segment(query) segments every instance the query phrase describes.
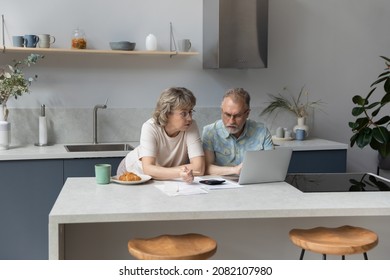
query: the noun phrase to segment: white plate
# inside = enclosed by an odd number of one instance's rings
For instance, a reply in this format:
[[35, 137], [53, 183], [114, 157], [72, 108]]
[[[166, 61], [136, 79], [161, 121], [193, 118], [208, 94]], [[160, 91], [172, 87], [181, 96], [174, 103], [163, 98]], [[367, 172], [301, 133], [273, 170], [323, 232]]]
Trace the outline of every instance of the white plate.
[[148, 181], [152, 178], [150, 175], [144, 175], [140, 174], [139, 177], [141, 177], [141, 180], [137, 181], [123, 181], [119, 180], [117, 176], [113, 176], [111, 179], [111, 181], [117, 183], [126, 185], [130, 185], [141, 184]]

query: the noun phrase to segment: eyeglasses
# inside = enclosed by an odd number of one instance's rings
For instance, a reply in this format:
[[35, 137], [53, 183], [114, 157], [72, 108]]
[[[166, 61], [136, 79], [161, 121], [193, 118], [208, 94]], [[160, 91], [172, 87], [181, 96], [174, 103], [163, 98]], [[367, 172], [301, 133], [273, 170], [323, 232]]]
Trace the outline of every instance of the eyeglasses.
[[245, 111], [245, 112], [237, 114], [230, 114], [222, 111], [223, 116], [228, 119], [240, 119], [244, 117], [249, 111], [249, 109]]
[[189, 115], [191, 118], [194, 112], [195, 114], [195, 110], [191, 109], [193, 110], [178, 112], [174, 112], [171, 114], [176, 114], [180, 115], [183, 119], [186, 119]]

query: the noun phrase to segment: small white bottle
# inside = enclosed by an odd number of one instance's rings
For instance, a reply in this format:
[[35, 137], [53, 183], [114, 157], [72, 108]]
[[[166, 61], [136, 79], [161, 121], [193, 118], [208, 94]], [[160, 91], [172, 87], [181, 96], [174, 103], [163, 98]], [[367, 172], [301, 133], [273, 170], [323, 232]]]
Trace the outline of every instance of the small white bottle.
[[156, 51], [157, 49], [157, 40], [155, 35], [151, 34], [149, 34], [146, 38], [146, 50], [151, 51]]
[[45, 113], [45, 106], [43, 103], [41, 106], [41, 113], [39, 117], [39, 139], [38, 143], [40, 146], [44, 146], [47, 145], [47, 123]]

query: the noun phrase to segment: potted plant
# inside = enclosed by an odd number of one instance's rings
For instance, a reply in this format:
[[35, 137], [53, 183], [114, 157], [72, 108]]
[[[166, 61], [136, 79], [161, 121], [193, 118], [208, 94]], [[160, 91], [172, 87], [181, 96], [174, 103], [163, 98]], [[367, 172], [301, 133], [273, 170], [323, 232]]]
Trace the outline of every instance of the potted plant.
[[314, 109], [319, 107], [323, 102], [320, 100], [313, 101], [309, 101], [309, 94], [305, 87], [302, 87], [297, 97], [296, 97], [284, 86], [283, 92], [276, 95], [268, 94], [271, 100], [268, 105], [260, 114], [260, 116], [267, 114], [277, 113], [280, 111], [287, 111], [293, 113], [297, 118], [297, 126], [294, 127], [294, 131], [298, 128], [305, 130], [308, 134], [308, 127], [305, 123], [306, 118], [309, 114], [309, 109]]
[[38, 76], [31, 77], [26, 79], [23, 72], [23, 67], [30, 67], [31, 65], [36, 63], [39, 58], [43, 58], [43, 56], [36, 54], [30, 54], [25, 60], [19, 61], [14, 60], [14, 66], [7, 65], [0, 69], [0, 105], [3, 110], [0, 110], [0, 120], [7, 121], [8, 113], [6, 106], [7, 101], [12, 97], [16, 99], [23, 94], [29, 92], [29, 87], [31, 84]]
[[33, 81], [37, 78], [37, 75], [26, 79], [22, 69], [25, 67], [30, 67], [31, 65], [36, 63], [39, 58], [43, 58], [43, 56], [36, 54], [30, 54], [25, 60], [19, 61], [14, 60], [14, 66], [8, 65], [0, 68], [0, 150], [8, 149], [9, 144], [10, 140], [10, 123], [7, 121], [8, 117], [8, 110], [6, 105], [9, 98], [13, 97], [16, 99], [23, 94], [29, 92], [29, 87]]
[[[352, 129], [353, 135], [350, 139], [350, 146], [353, 147], [355, 143], [359, 148], [363, 148], [368, 145], [374, 150], [378, 151], [380, 160], [385, 160], [389, 161], [390, 147], [390, 134], [389, 130], [390, 120], [388, 105], [390, 101], [390, 59], [381, 55], [381, 58], [385, 60], [386, 70], [378, 76], [376, 81], [372, 83], [370, 87], [372, 88], [365, 98], [357, 94], [351, 99], [356, 106], [352, 110], [352, 115], [357, 118], [354, 122], [349, 122], [349, 127]], [[384, 94], [378, 98], [378, 101], [369, 100], [375, 96], [373, 94], [377, 87], [380, 83], [383, 83]], [[387, 111], [384, 109], [387, 105]]]

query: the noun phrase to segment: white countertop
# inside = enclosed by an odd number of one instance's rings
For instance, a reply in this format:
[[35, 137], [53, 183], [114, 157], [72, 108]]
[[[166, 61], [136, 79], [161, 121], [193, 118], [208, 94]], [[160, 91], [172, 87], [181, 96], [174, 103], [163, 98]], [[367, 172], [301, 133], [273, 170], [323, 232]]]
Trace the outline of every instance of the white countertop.
[[[56, 159], [79, 158], [87, 158], [110, 157], [122, 157], [126, 156], [129, 151], [121, 151], [99, 152], [69, 152], [65, 149], [64, 144], [54, 144], [56, 145], [42, 146], [42, 147], [33, 145], [19, 146], [12, 146], [7, 150], [0, 150], [0, 161], [9, 160], [28, 160], [51, 159]], [[139, 144], [136, 142], [127, 142], [134, 147]], [[71, 143], [74, 144], [89, 144], [87, 143]]]
[[384, 192], [345, 192], [323, 193], [304, 193], [284, 182], [247, 185], [241, 188], [210, 191], [206, 194], [170, 197], [155, 187], [154, 184], [160, 184], [164, 182], [153, 180], [141, 185], [122, 185], [114, 183], [106, 185], [99, 185], [95, 183], [95, 178], [68, 178], [62, 190], [49, 215], [49, 223], [54, 224], [105, 222], [182, 220], [215, 219], [254, 218], [309, 217], [360, 216], [385, 216], [390, 215], [390, 193]]
[[[101, 152], [67, 152], [63, 144], [55, 144], [55, 145], [40, 147], [34, 145], [18, 146], [12, 146], [7, 150], [0, 150], [0, 161], [5, 160], [27, 160], [50, 159], [80, 158], [112, 157], [124, 157], [129, 151]], [[325, 150], [332, 150], [349, 149], [347, 144], [321, 139], [314, 138], [301, 141], [273, 141], [278, 145], [282, 147], [290, 147], [295, 151]], [[127, 142], [134, 147], [138, 146], [138, 142]], [[81, 143], [71, 143], [74, 144], [83, 144]]]
[[65, 229], [67, 224], [79, 224], [123, 222], [184, 221], [199, 221], [212, 220], [232, 222], [242, 219], [248, 220], [255, 219], [304, 218], [353, 217], [390, 216], [390, 192], [349, 192], [327, 193], [303, 193], [285, 182], [248, 185], [241, 188], [209, 191], [210, 193], [184, 196], [169, 196], [156, 188], [154, 184], [164, 184], [160, 181], [152, 181], [139, 185], [122, 185], [114, 183], [103, 185], [95, 184], [95, 178], [68, 178], [49, 215], [49, 259], [65, 259]]
[[314, 138], [310, 138], [303, 141], [293, 140], [289, 141], [281, 140], [273, 140], [274, 144], [278, 145], [282, 147], [289, 147], [293, 149], [293, 151], [298, 151], [319, 150], [344, 150], [348, 149], [348, 144], [341, 143], [333, 141], [322, 139]]

